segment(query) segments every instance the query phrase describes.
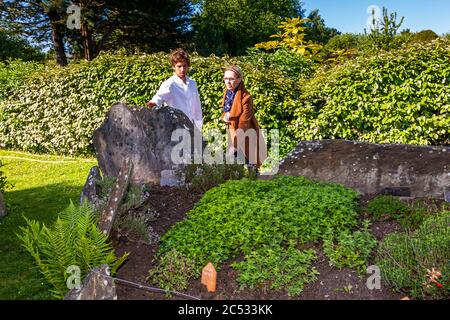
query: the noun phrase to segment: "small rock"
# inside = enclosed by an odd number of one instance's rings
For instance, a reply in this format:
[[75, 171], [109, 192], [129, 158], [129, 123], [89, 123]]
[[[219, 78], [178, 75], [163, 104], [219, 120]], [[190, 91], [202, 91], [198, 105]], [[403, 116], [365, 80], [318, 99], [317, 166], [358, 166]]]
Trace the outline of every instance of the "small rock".
[[109, 276], [108, 267], [107, 265], [103, 265], [98, 268], [94, 268], [86, 277], [82, 284], [80, 290], [75, 288], [69, 291], [64, 298], [64, 300], [117, 300], [116, 287], [112, 277]]
[[444, 197], [446, 202], [450, 202], [450, 189], [445, 191], [444, 192]]

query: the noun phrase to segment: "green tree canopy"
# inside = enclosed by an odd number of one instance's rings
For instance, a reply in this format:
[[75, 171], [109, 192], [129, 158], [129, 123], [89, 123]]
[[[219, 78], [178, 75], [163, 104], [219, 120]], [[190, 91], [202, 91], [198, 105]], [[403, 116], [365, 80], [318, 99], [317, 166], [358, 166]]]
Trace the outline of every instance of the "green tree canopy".
[[0, 18], [5, 21], [16, 34], [30, 38], [35, 42], [41, 44], [47, 44], [52, 43], [56, 54], [56, 61], [62, 66], [67, 64], [67, 60], [65, 52], [64, 41], [64, 19], [65, 9], [68, 4], [67, 0], [45, 0], [27, 1], [5, 0], [0, 2]]
[[[139, 48], [149, 51], [167, 50], [186, 42], [193, 7], [190, 0], [43, 0], [27, 1], [5, 0], [0, 2], [0, 16], [1, 20], [7, 21], [16, 34], [29, 37], [36, 43], [52, 46], [55, 52], [57, 62], [61, 65], [67, 65], [66, 51], [69, 49], [87, 60], [91, 60], [97, 56], [99, 52], [105, 49], [115, 49], [119, 47], [126, 47], [132, 50]], [[73, 19], [75, 11], [70, 9], [72, 5], [77, 6], [79, 15], [78, 24], [73, 28], [68, 28], [68, 18]]]
[[324, 20], [321, 16], [318, 9], [311, 11], [307, 18], [310, 20], [305, 23], [306, 29], [305, 33], [306, 35], [306, 40], [310, 40], [310, 41], [324, 45], [332, 38], [341, 33], [337, 29], [333, 28], [327, 27]]
[[10, 59], [20, 59], [24, 61], [38, 61], [44, 59], [44, 54], [37, 48], [30, 45], [26, 40], [15, 35], [0, 27], [0, 61], [6, 61]]
[[87, 60], [92, 60], [104, 49], [126, 48], [132, 51], [138, 49], [149, 52], [163, 51], [184, 45], [188, 40], [189, 26], [193, 8], [190, 0], [78, 0], [72, 2], [81, 8], [81, 24], [80, 29], [75, 29], [69, 32], [69, 40], [74, 52], [78, 52]]
[[229, 54], [234, 55], [240, 55], [245, 53], [246, 49], [260, 42], [266, 41], [271, 35], [277, 32], [277, 26], [286, 18], [291, 18], [299, 16], [303, 16], [304, 12], [302, 8], [300, 0], [197, 0], [198, 11], [193, 18], [193, 29], [195, 33], [195, 39], [196, 49], [202, 54], [207, 55], [213, 53], [217, 55]]

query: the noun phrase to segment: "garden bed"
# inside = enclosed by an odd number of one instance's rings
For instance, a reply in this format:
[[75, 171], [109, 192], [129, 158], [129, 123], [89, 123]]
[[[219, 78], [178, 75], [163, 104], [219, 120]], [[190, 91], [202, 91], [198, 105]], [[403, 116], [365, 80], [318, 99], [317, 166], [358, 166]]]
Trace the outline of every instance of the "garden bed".
[[[375, 300], [398, 300], [406, 295], [395, 292], [383, 284], [380, 290], [369, 290], [366, 285], [367, 274], [360, 277], [356, 271], [348, 268], [339, 269], [329, 265], [328, 258], [323, 254], [322, 245], [316, 244], [313, 248], [317, 253], [317, 259], [313, 265], [319, 272], [318, 280], [306, 285], [301, 295], [297, 297], [290, 297], [286, 290], [274, 290], [265, 285], [261, 285], [251, 289], [247, 288], [241, 289], [239, 284], [236, 280], [237, 272], [230, 266], [233, 262], [243, 260], [243, 256], [225, 261], [222, 265], [217, 277], [217, 292], [209, 293], [199, 279], [191, 280], [185, 294], [202, 299], [210, 300], [245, 299], [269, 300], [276, 299], [284, 300], [293, 299], [316, 299], [327, 300], [352, 299]], [[193, 193], [184, 189], [165, 187], [153, 187], [149, 201], [160, 216], [157, 220], [151, 223], [152, 229], [161, 236], [167, 232], [172, 225], [186, 218], [186, 213], [193, 208], [195, 204], [201, 197], [201, 193]], [[131, 253], [127, 262], [119, 270], [116, 277], [145, 285], [149, 270], [153, 267], [153, 259], [158, 248], [158, 244], [148, 245], [137, 242], [131, 242], [124, 239], [115, 240], [116, 253], [120, 256], [125, 252]], [[117, 287], [118, 299], [124, 300], [133, 299], [186, 299], [175, 295], [169, 297], [163, 294], [146, 291], [118, 283]], [[398, 223], [394, 221], [376, 221], [371, 226], [371, 230], [378, 242], [388, 234], [400, 230]], [[365, 205], [369, 199], [374, 198], [369, 196], [360, 199], [360, 204]]]

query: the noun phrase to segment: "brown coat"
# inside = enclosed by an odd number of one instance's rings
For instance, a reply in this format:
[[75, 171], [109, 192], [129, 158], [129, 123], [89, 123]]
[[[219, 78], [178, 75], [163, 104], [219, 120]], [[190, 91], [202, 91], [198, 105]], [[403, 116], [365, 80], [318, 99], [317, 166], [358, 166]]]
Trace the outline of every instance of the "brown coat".
[[[259, 167], [267, 157], [267, 149], [264, 138], [260, 131], [260, 127], [254, 115], [254, 107], [251, 95], [245, 88], [244, 84], [242, 80], [238, 87], [229, 115], [229, 121], [227, 124], [230, 136], [230, 141], [233, 141], [233, 147], [237, 149], [241, 149], [244, 153], [247, 160], [257, 159], [257, 166]], [[250, 129], [256, 130], [257, 144], [250, 144], [247, 138], [245, 142], [245, 147], [241, 145], [237, 146], [237, 138], [236, 133], [238, 129], [242, 129], [243, 133]], [[221, 102], [221, 107], [223, 108], [225, 102], [226, 90], [225, 90], [223, 98]], [[223, 111], [221, 117], [223, 121], [225, 114]], [[252, 158], [250, 157], [251, 153], [254, 153]]]

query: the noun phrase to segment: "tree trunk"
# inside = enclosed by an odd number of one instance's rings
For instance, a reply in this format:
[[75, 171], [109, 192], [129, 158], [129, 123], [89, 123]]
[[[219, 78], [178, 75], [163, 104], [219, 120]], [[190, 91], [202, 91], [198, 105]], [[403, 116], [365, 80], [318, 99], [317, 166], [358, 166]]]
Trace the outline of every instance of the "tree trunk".
[[88, 25], [87, 21], [84, 21], [81, 26], [81, 32], [83, 44], [84, 54], [84, 59], [88, 61], [89, 61], [93, 60], [94, 56], [93, 57], [94, 50], [93, 46], [92, 35]]
[[64, 46], [63, 34], [59, 25], [60, 17], [58, 13], [54, 11], [50, 11], [48, 14], [52, 31], [52, 39], [55, 51], [57, 63], [61, 66], [65, 66], [68, 64]]

